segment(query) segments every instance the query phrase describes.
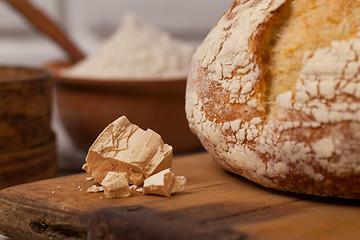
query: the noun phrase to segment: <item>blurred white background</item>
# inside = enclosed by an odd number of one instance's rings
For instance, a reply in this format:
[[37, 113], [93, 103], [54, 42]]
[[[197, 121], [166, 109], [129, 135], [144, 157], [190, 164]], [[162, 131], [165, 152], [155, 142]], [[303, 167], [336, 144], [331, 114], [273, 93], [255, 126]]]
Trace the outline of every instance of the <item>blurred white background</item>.
[[[193, 1], [187, 0], [182, 1], [174, 0], [107, 0], [103, 1], [91, 0], [49, 0], [45, 1], [37, 0], [32, 0], [31, 2], [53, 19], [72, 39], [82, 50], [88, 53], [117, 29], [125, 12], [131, 12], [137, 15], [146, 21], [168, 32], [172, 35], [181, 39], [190, 41], [201, 42], [202, 40], [217, 21], [225, 10], [228, 8], [232, 1], [228, 0], [197, 0]], [[13, 64], [40, 65], [49, 60], [64, 58], [64, 53], [49, 39], [35, 30], [21, 15], [6, 4], [6, 1], [0, 1], [0, 64]]]
[[[132, 12], [148, 22], [168, 32], [175, 37], [198, 44], [200, 43], [231, 3], [231, 0], [147, 0], [107, 0], [103, 1], [93, 0], [32, 0], [31, 2], [53, 19], [85, 53], [91, 52], [118, 27], [124, 14], [128, 12]], [[21, 65], [39, 67], [50, 61], [63, 59], [67, 56], [59, 47], [48, 38], [35, 30], [24, 18], [4, 1], [0, 1], [0, 64], [7, 65]], [[58, 153], [59, 157], [58, 161], [61, 169], [80, 168], [84, 161], [84, 152], [77, 151], [72, 145], [62, 127], [57, 117], [56, 109], [54, 107], [53, 128], [57, 136]], [[4, 239], [0, 234], [0, 239]]]

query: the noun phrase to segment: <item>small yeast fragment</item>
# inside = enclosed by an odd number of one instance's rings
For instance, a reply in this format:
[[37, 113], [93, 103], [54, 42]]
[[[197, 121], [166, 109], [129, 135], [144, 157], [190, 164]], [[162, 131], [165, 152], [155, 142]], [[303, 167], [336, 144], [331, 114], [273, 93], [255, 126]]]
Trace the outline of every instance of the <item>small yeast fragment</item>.
[[129, 185], [126, 177], [126, 173], [125, 173], [108, 172], [101, 184], [103, 188], [105, 196], [108, 198], [113, 198], [126, 197], [130, 196], [130, 194]]
[[144, 190], [143, 194], [154, 194], [163, 196], [170, 197], [172, 193], [179, 192], [183, 191], [186, 183], [186, 178], [183, 176], [176, 176], [169, 170], [171, 169], [166, 169], [156, 174], [151, 176], [145, 180], [143, 188]]

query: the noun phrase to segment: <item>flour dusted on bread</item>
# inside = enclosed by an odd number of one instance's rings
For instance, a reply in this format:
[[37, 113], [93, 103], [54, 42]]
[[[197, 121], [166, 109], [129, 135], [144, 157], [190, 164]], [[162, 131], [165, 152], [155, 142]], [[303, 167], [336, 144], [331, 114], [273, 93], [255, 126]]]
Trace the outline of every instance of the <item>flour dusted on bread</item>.
[[63, 76], [74, 77], [80, 77], [103, 79], [117, 79], [121, 78], [142, 79], [146, 79], [183, 78], [187, 76], [189, 66], [195, 47], [190, 44], [170, 36], [169, 34], [154, 27], [132, 14], [127, 14], [124, 18], [122, 24], [116, 32], [107, 40], [102, 44], [98, 50], [82, 61], [76, 64], [71, 68], [62, 72]]
[[194, 55], [189, 75], [186, 97], [186, 111], [190, 126], [206, 148], [226, 169], [244, 176], [267, 187], [296, 192], [341, 197], [360, 198], [360, 9], [360, 1], [321, 1], [299, 0], [290, 1], [280, 0], [244, 0], [234, 2], [226, 13], [221, 18]]

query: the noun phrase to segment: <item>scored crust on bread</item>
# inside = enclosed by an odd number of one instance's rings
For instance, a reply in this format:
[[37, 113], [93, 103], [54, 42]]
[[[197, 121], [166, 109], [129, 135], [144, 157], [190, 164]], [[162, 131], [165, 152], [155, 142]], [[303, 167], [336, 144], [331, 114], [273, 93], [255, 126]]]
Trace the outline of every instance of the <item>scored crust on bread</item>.
[[210, 154], [227, 170], [241, 175], [264, 186], [292, 192], [360, 199], [360, 0], [239, 0], [233, 2], [208, 35], [193, 57], [188, 79], [186, 95], [186, 112], [190, 127]]

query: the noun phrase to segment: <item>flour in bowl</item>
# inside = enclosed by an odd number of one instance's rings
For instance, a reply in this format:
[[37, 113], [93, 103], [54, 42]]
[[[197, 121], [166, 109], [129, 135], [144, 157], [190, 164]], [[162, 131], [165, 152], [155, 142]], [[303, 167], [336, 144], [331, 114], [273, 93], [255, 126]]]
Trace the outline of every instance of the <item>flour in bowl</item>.
[[101, 45], [99, 49], [83, 60], [76, 64], [71, 68], [62, 71], [63, 76], [73, 77], [103, 79], [121, 79], [125, 78], [138, 79], [153, 79], [182, 78], [186, 77], [192, 56], [195, 50], [193, 45], [171, 37], [169, 34], [152, 26], [133, 15], [127, 13], [119, 29], [106, 41]]

